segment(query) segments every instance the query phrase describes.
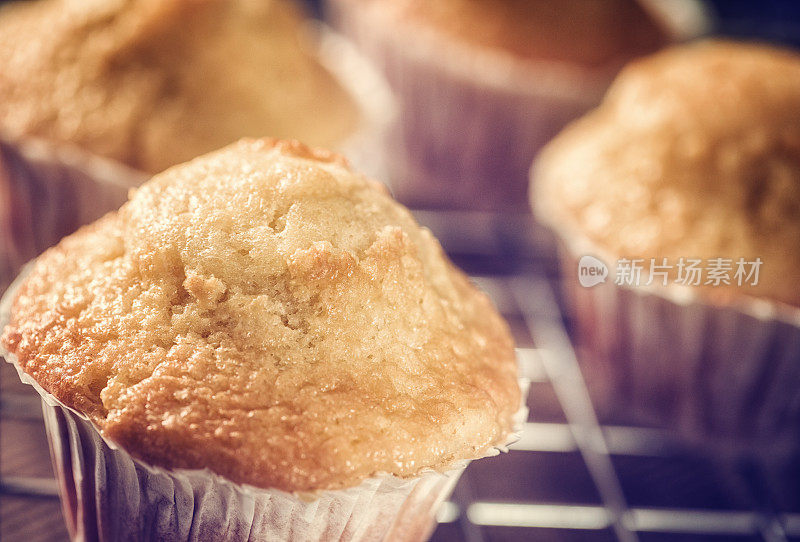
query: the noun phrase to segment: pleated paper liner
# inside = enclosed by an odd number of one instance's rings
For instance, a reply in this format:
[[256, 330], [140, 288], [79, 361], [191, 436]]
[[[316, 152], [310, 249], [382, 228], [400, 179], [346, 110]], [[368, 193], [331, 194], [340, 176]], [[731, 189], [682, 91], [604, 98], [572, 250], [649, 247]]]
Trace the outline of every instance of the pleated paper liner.
[[562, 259], [567, 299], [574, 315], [582, 368], [600, 416], [605, 423], [630, 424], [668, 430], [691, 446], [707, 449], [716, 454], [784, 461], [800, 451], [800, 309], [746, 296], [728, 304], [713, 303], [693, 289], [678, 285], [641, 287], [614, 284], [613, 276], [597, 286], [582, 287], [578, 279], [578, 260], [584, 255], [607, 256], [590, 244], [562, 231]]
[[336, 78], [341, 86], [349, 92], [359, 106], [361, 117], [361, 125], [355, 132], [343, 140], [334, 150], [346, 156], [356, 170], [380, 181], [387, 179], [389, 174], [387, 153], [390, 149], [387, 144], [390, 131], [397, 118], [398, 112], [395, 99], [385, 79], [357, 49], [352, 43], [323, 24], [315, 24], [310, 27], [318, 48], [318, 54], [322, 63]]
[[202, 541], [215, 540], [238, 541], [283, 540], [311, 541], [322, 540], [425, 540], [432, 530], [438, 505], [449, 496], [463, 469], [456, 469], [443, 474], [431, 472], [410, 480], [387, 477], [370, 479], [353, 489], [322, 492], [313, 501], [277, 490], [264, 490], [235, 484], [208, 471], [166, 470], [150, 467], [104, 441], [92, 424], [71, 410], [45, 400], [44, 411], [46, 425], [69, 531], [74, 540], [149, 540]]

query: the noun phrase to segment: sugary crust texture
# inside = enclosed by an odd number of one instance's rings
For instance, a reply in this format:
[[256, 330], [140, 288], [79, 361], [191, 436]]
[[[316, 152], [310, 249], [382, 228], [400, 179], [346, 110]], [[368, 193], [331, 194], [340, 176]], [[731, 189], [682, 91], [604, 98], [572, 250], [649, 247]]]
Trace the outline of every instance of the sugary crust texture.
[[621, 63], [633, 57], [653, 52], [670, 41], [670, 35], [634, 0], [564, 0], [556, 2], [544, 0], [346, 0], [351, 2], [367, 5], [397, 21], [425, 25], [457, 39], [477, 45], [509, 52], [527, 59], [560, 61], [584, 66], [621, 67]]
[[310, 51], [313, 47], [304, 32], [302, 17], [288, 0], [41, 0], [12, 3], [0, 11], [0, 128], [14, 136], [31, 135], [74, 144], [142, 170], [157, 172], [245, 137], [290, 137], [325, 146], [333, 146], [355, 130], [360, 118], [355, 103]]
[[445, 469], [456, 460], [479, 457], [508, 440], [520, 399], [513, 346], [507, 326], [488, 300], [451, 264], [429, 231], [418, 226], [408, 211], [392, 200], [382, 186], [348, 169], [340, 157], [295, 143], [260, 140], [241, 142], [158, 175], [135, 192], [127, 205], [67, 238], [40, 257], [15, 300], [12, 321], [1, 339], [29, 374], [63, 402], [89, 415], [105, 435], [142, 459], [164, 467], [208, 468], [237, 482], [300, 491], [352, 486], [379, 472], [411, 477], [426, 469]]
[[628, 66], [613, 84], [601, 106], [563, 131], [538, 157], [534, 174], [533, 203], [539, 216], [559, 230], [585, 236], [614, 255], [631, 258], [669, 257], [673, 262], [680, 258], [762, 258], [759, 283], [756, 287], [718, 286], [708, 290], [726, 298], [744, 293], [800, 306], [800, 292], [796, 285], [800, 262], [800, 54], [767, 46], [719, 41], [710, 41], [670, 49]]

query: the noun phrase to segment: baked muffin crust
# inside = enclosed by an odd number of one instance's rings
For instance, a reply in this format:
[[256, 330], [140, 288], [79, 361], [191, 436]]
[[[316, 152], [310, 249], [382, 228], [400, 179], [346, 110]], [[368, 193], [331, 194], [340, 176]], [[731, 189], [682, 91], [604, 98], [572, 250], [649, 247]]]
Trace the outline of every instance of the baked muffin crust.
[[587, 238], [615, 256], [629, 258], [727, 258], [763, 261], [757, 287], [717, 286], [706, 293], [727, 297], [735, 293], [744, 293], [800, 306], [800, 293], [795, 282], [800, 264], [800, 55], [770, 46], [719, 41], [710, 41], [673, 48], [629, 65], [617, 78], [601, 106], [563, 131], [540, 155], [535, 162], [533, 203], [539, 217], [561, 230]]
[[635, 0], [563, 0], [556, 2], [540, 0], [348, 0], [362, 3], [396, 20], [432, 28], [450, 37], [469, 43], [511, 53], [527, 59], [560, 61], [586, 66], [605, 66], [619, 64], [632, 57], [653, 52], [670, 41], [669, 33]]
[[38, 0], [12, 3], [0, 9], [0, 127], [13, 136], [33, 135], [78, 146], [148, 172], [157, 172], [247, 136], [296, 137], [317, 145], [329, 146], [339, 142], [357, 127], [359, 112], [349, 96], [313, 55], [298, 10], [287, 0]]
[[141, 187], [121, 209], [70, 236], [40, 257], [14, 302], [12, 320], [1, 339], [27, 373], [67, 405], [87, 414], [106, 436], [140, 458], [162, 467], [208, 468], [237, 482], [300, 491], [352, 486], [379, 472], [411, 477], [426, 469], [444, 469], [457, 460], [483, 456], [490, 447], [507, 443], [520, 401], [513, 345], [506, 325], [487, 299], [450, 263], [429, 231], [418, 226], [408, 211], [390, 198], [383, 187], [350, 170], [340, 157], [291, 142], [260, 140], [242, 142], [164, 172]]

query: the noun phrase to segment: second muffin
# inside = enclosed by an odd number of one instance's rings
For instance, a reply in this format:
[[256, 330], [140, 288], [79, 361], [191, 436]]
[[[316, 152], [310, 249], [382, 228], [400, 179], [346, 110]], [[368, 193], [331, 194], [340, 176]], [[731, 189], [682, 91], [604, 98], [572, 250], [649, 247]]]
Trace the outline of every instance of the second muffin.
[[[764, 45], [711, 41], [668, 50], [625, 67], [599, 108], [567, 128], [543, 151], [534, 169], [533, 203], [538, 216], [555, 230], [566, 244], [568, 282], [588, 356], [585, 367], [604, 413], [677, 430], [705, 445], [722, 438], [726, 452], [741, 446], [768, 454], [793, 447], [800, 431], [800, 300], [797, 287], [800, 263], [800, 54]], [[605, 284], [579, 286], [578, 261], [584, 255], [600, 256], [611, 269]]]
[[635, 0], [574, 0], [555, 2], [544, 0], [327, 0], [335, 23], [384, 71], [397, 96], [402, 113], [391, 142], [390, 164], [392, 189], [401, 202], [417, 207], [501, 211], [526, 211], [527, 169], [536, 151], [570, 121], [597, 104], [618, 69], [629, 59], [652, 52], [674, 40], [674, 30]]

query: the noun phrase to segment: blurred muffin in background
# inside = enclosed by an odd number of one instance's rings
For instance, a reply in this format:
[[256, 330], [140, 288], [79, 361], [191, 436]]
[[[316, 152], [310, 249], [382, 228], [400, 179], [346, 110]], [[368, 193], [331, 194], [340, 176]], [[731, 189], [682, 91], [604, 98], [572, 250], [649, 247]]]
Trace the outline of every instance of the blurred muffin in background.
[[[800, 428], [800, 244], [800, 53], [764, 45], [711, 41], [671, 49], [633, 63], [622, 71], [599, 108], [569, 126], [543, 150], [534, 167], [531, 199], [538, 218], [552, 227], [565, 243], [568, 280], [587, 357], [586, 371], [599, 401], [611, 416], [628, 415], [655, 426], [676, 428], [700, 442], [721, 438], [768, 453], [793, 446]], [[579, 259], [586, 254], [601, 257], [612, 269], [606, 282], [589, 288], [579, 286]]]
[[568, 121], [597, 104], [616, 71], [629, 59], [654, 51], [674, 40], [673, 28], [632, 0], [550, 2], [539, 0], [328, 0], [332, 18], [384, 70], [397, 95], [403, 113], [393, 142], [392, 185], [397, 198], [414, 206], [497, 210], [526, 208], [527, 172], [535, 152]]
[[374, 4], [402, 24], [423, 24], [457, 40], [477, 46], [501, 50], [525, 59], [563, 62], [585, 67], [607, 66], [615, 61], [625, 60], [628, 56], [649, 52], [668, 41], [664, 29], [650, 17], [638, 3], [624, 0], [551, 2], [524, 0], [448, 0], [433, 2], [422, 0], [349, 0], [359, 2], [366, 6]]
[[300, 11], [289, 0], [38, 0], [14, 3], [0, 9], [0, 128], [12, 136], [36, 136], [58, 142], [69, 143], [144, 171], [156, 172], [246, 136], [296, 137], [314, 144], [333, 146], [357, 129], [359, 113], [356, 103], [315, 56]]

